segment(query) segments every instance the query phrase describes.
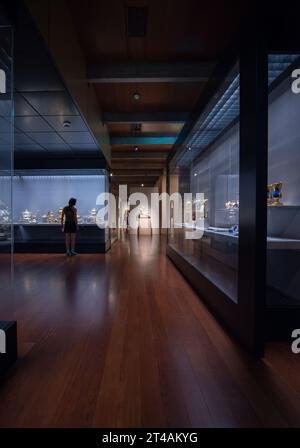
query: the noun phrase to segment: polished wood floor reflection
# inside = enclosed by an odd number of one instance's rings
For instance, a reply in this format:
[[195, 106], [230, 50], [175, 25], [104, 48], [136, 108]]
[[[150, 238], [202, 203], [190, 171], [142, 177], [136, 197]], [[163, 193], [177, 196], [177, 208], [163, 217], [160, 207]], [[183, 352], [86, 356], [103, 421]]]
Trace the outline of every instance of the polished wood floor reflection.
[[144, 236], [116, 242], [107, 255], [80, 255], [71, 259], [61, 255], [16, 255], [15, 294], [11, 299], [19, 327], [20, 360], [0, 384], [0, 427], [212, 427], [300, 426], [300, 356], [292, 355], [288, 346], [284, 344], [269, 345], [265, 360], [254, 360], [226, 334], [182, 276], [165, 256], [164, 242], [157, 237]]

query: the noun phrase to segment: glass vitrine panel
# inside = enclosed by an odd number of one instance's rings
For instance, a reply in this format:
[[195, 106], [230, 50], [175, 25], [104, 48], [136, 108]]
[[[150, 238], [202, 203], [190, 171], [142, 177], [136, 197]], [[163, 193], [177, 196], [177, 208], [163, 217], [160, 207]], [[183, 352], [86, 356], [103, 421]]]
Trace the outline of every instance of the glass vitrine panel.
[[12, 30], [8, 27], [0, 27], [0, 282], [1, 286], [0, 309], [0, 320], [10, 320], [13, 316], [11, 292], [13, 242], [12, 221], [12, 180], [13, 158], [13, 81], [12, 58]]
[[184, 199], [184, 194], [191, 193], [191, 197], [183, 201], [183, 222], [172, 222], [172, 207], [171, 211], [171, 228], [169, 232], [169, 245], [195, 267], [205, 277], [232, 300], [237, 303], [237, 290], [239, 227], [239, 127], [238, 123], [239, 109], [239, 76], [238, 67], [235, 67], [220, 88], [199, 118], [192, 132], [184, 145], [182, 155], [170, 169], [169, 185], [171, 194], [178, 191]]
[[293, 71], [300, 67], [300, 55], [284, 54], [271, 55], [269, 57], [269, 78], [268, 135], [269, 139], [268, 150], [268, 168], [267, 207], [268, 227], [267, 254], [267, 307], [273, 309], [283, 309], [300, 308], [300, 191], [299, 187], [300, 177], [300, 129], [299, 125], [300, 103], [299, 74]]

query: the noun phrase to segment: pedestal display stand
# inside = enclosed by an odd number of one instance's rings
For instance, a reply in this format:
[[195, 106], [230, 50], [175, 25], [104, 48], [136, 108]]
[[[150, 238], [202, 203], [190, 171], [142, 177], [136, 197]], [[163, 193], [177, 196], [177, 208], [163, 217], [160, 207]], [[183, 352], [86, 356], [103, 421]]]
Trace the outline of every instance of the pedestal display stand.
[[17, 359], [17, 325], [16, 321], [0, 321], [0, 378], [4, 373]]

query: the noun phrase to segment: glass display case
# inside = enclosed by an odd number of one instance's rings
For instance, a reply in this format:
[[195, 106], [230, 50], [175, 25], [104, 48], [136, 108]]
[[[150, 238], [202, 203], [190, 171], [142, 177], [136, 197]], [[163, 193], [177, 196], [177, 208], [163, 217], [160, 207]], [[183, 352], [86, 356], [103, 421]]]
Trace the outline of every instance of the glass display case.
[[300, 304], [300, 198], [299, 181], [300, 153], [299, 149], [300, 139], [299, 117], [300, 109], [300, 96], [292, 87], [293, 78], [292, 71], [300, 67], [300, 55], [280, 54], [268, 55], [272, 63], [271, 68], [273, 72], [293, 57], [294, 61], [271, 85], [268, 98], [269, 108], [268, 126], [269, 130], [268, 165], [267, 211], [268, 223], [267, 278], [267, 308], [270, 319], [270, 334], [282, 335], [290, 337], [292, 329], [298, 328]]
[[0, 131], [0, 279], [1, 289], [3, 294], [0, 301], [0, 320], [12, 320], [14, 313], [12, 308], [11, 291], [11, 283], [13, 263], [13, 243], [12, 220], [12, 181], [13, 159], [13, 128], [14, 122], [13, 109], [13, 97], [12, 42], [13, 33], [11, 27], [0, 26]]
[[15, 171], [13, 179], [14, 201], [13, 200], [14, 222], [15, 250], [24, 252], [37, 251], [64, 251], [63, 236], [60, 226], [63, 207], [67, 205], [70, 198], [73, 197], [77, 199], [76, 208], [77, 208], [79, 229], [77, 237], [77, 246], [79, 251], [90, 252], [105, 252], [110, 245], [108, 228], [99, 228], [99, 221], [96, 225], [96, 219], [99, 208], [96, 204], [97, 196], [108, 189], [108, 180], [107, 171], [100, 170], [33, 170]]
[[[170, 246], [196, 268], [206, 279], [214, 284], [231, 300], [236, 302], [238, 298], [237, 293], [239, 204], [239, 127], [236, 123], [239, 111], [239, 80], [238, 65], [230, 73], [221, 87], [200, 117], [194, 131], [185, 143], [186, 151], [170, 169], [170, 195], [178, 191], [182, 196], [188, 192], [192, 193], [192, 220], [175, 226], [172, 222], [168, 242]], [[202, 208], [204, 233], [201, 238], [191, 239], [185, 237], [187, 228], [196, 228], [196, 193], [204, 195]]]
[[[267, 57], [263, 50], [260, 59], [254, 51], [241, 56], [239, 64], [235, 66], [211, 94], [210, 99], [201, 107], [197, 118], [193, 118], [178, 140], [168, 167], [168, 190], [171, 195], [176, 192], [193, 194], [189, 210], [184, 204], [183, 216], [192, 214], [192, 221], [180, 223], [171, 218], [171, 227], [168, 233], [167, 253], [207, 303], [235, 334], [253, 350], [261, 355], [264, 338], [276, 335], [290, 337], [292, 328], [298, 328], [300, 317], [300, 263], [300, 197], [298, 183], [300, 160], [299, 144], [300, 134], [298, 120], [300, 109], [300, 94], [295, 94], [291, 87], [293, 69], [300, 68], [300, 60], [297, 54], [272, 54]], [[197, 230], [197, 222], [195, 218], [197, 205], [196, 193], [203, 193], [202, 214], [202, 238], [187, 238], [187, 229]]]

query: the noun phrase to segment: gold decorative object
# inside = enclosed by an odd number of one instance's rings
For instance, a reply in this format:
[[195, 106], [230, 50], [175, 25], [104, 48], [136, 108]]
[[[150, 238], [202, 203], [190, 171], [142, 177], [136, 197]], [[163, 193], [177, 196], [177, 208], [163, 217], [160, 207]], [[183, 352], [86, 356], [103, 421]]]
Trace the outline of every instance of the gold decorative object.
[[58, 222], [60, 223], [62, 219], [63, 209], [64, 208], [59, 208], [58, 211]]
[[48, 223], [52, 224], [55, 223], [55, 218], [54, 213], [53, 211], [49, 211], [47, 217]]
[[267, 205], [270, 206], [272, 205], [273, 199], [272, 194], [273, 188], [273, 184], [268, 184], [267, 187]]
[[282, 197], [282, 191], [283, 183], [281, 182], [275, 182], [277, 183], [273, 183], [272, 193], [273, 203], [272, 201], [272, 206], [283, 206], [283, 204], [280, 200]]

